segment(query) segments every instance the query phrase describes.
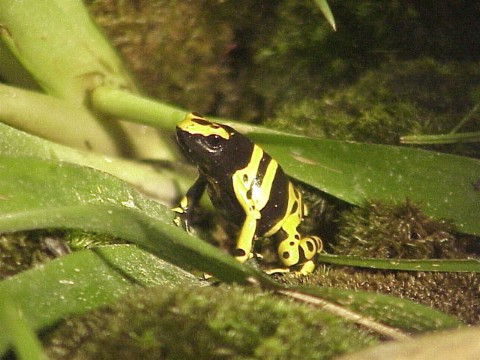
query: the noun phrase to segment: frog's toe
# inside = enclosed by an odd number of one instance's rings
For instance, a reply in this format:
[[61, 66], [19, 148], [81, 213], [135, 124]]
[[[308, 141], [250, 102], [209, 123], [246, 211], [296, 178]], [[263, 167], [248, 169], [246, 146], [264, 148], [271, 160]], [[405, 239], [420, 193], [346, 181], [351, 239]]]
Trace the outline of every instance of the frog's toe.
[[315, 263], [311, 260], [310, 260], [301, 265], [300, 269], [296, 271], [295, 270], [295, 275], [300, 276], [305, 276], [310, 274], [314, 271], [315, 267]]
[[236, 260], [242, 263], [243, 263], [254, 256], [249, 252], [247, 253], [244, 249], [240, 248], [237, 248], [234, 253], [234, 256]]

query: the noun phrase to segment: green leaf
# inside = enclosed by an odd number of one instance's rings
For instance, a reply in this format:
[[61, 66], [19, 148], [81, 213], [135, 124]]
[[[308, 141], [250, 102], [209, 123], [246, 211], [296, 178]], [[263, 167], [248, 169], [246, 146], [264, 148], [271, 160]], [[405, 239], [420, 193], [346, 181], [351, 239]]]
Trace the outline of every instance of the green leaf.
[[[86, 91], [107, 82], [118, 87], [134, 89], [134, 85], [119, 58], [111, 46], [93, 24], [86, 9], [80, 0], [70, 0], [66, 6], [63, 1], [48, 1], [26, 0], [21, 2], [10, 0], [0, 0], [0, 22], [2, 26], [0, 38], [16, 58], [46, 92], [60, 98], [67, 99], [80, 105], [84, 100], [86, 95]], [[15, 78], [11, 79], [12, 74], [2, 72], [0, 67], [0, 72], [11, 82], [15, 83]]]
[[[178, 198], [177, 189], [180, 181], [180, 187], [186, 191], [190, 185], [186, 180], [176, 178], [167, 170], [162, 170], [149, 164], [117, 157], [107, 156], [92, 152], [79, 150], [52, 142], [26, 133], [4, 124], [0, 122], [0, 155], [20, 157], [37, 157], [46, 160], [60, 161], [74, 163], [80, 165], [94, 168], [111, 174], [131, 184], [147, 193], [165, 203], [173, 203]], [[0, 84], [0, 99], [2, 89]], [[175, 183], [172, 179], [176, 179]]]
[[325, 17], [326, 19], [335, 31], [336, 31], [336, 27], [335, 20], [327, 1], [325, 0], [315, 0], [315, 2]]
[[400, 142], [406, 144], [449, 144], [469, 142], [480, 142], [480, 132], [470, 132], [466, 133], [445, 134], [433, 135], [417, 135], [403, 136], [400, 138]]
[[[292, 135], [260, 127], [219, 119], [213, 119], [235, 128], [263, 147], [273, 157], [277, 160], [289, 175], [347, 202], [362, 206], [367, 200], [383, 200], [388, 202], [403, 203], [407, 198], [418, 204], [426, 214], [439, 219], [445, 218], [454, 220], [459, 231], [480, 236], [480, 193], [474, 185], [480, 180], [480, 161], [470, 158], [410, 148], [373, 144], [345, 142]], [[127, 99], [127, 95], [117, 91], [114, 97], [98, 94], [98, 102], [107, 107], [113, 107], [115, 97]], [[157, 126], [150, 113], [148, 121], [135, 118], [136, 122]], [[130, 98], [127, 105], [133, 108], [128, 111], [133, 114], [136, 102]], [[174, 110], [167, 110], [177, 115]], [[171, 122], [175, 117], [169, 116]]]
[[262, 283], [272, 285], [272, 280], [262, 273], [239, 263], [230, 256], [205, 242], [189, 235], [173, 223], [173, 212], [161, 205], [144, 197], [125, 183], [114, 177], [91, 169], [66, 163], [53, 162], [32, 158], [21, 158], [0, 156], [0, 228], [1, 232], [48, 228], [72, 228], [101, 233], [125, 239], [140, 245], [160, 257], [183, 267], [192, 267], [211, 274], [224, 281], [244, 283], [253, 278]]
[[312, 138], [264, 131], [251, 127], [245, 127], [249, 138], [259, 144], [282, 165], [287, 174], [343, 200], [360, 206], [367, 200], [381, 200], [403, 204], [406, 198], [419, 205], [426, 214], [438, 219], [444, 218], [454, 220], [459, 231], [480, 236], [480, 192], [473, 186], [480, 178], [480, 161], [476, 159], [403, 147], [345, 142]]
[[0, 357], [5, 349], [4, 345], [11, 341], [18, 359], [23, 360], [46, 360], [47, 358], [44, 353], [41, 345], [33, 330], [31, 329], [30, 324], [24, 316], [18, 305], [18, 302], [14, 302], [9, 296], [2, 292], [0, 295]]
[[[66, 163], [46, 161], [34, 158], [0, 157], [0, 210], [3, 215], [0, 219], [0, 232], [44, 228], [76, 228], [108, 234], [135, 242], [158, 256], [184, 268], [193, 267], [212, 274], [223, 281], [243, 283], [257, 282], [270, 289], [280, 289], [279, 285], [262, 273], [241, 264], [212, 246], [187, 234], [173, 224], [173, 213], [166, 208], [145, 198], [121, 181], [109, 175], [90, 169]], [[76, 253], [53, 261], [40, 268], [24, 272], [0, 283], [0, 293], [15, 299], [22, 299], [20, 307], [35, 329], [43, 328], [72, 313], [81, 313], [113, 300], [135, 285], [151, 285], [157, 282], [167, 265], [158, 265], [158, 258], [145, 259], [145, 253], [133, 254], [129, 247], [115, 247], [111, 250], [124, 249], [127, 253], [108, 253], [108, 248]], [[177, 272], [165, 281], [170, 284], [189, 280], [188, 276]], [[7, 346], [7, 340], [0, 338], [0, 349]]]
[[[4, 50], [0, 64], [0, 76], [15, 85], [29, 85], [33, 79], [45, 93], [71, 103], [76, 117], [71, 119], [67, 110], [58, 113], [66, 104], [57, 106], [51, 110], [57, 112], [52, 118], [54, 124], [59, 117], [77, 132], [77, 138], [64, 138], [63, 142], [72, 141], [72, 145], [76, 145], [78, 138], [85, 139], [87, 144], [95, 144], [95, 149], [109, 149], [108, 155], [127, 155], [150, 159], [172, 158], [170, 144], [154, 129], [142, 127], [110, 118], [108, 122], [103, 119], [85, 116], [86, 109], [81, 109], [82, 105], [89, 103], [90, 92], [98, 86], [107, 85], [113, 88], [121, 88], [136, 93], [136, 86], [115, 51], [94, 24], [81, 0], [58, 1], [16, 0], [0, 0], [0, 50]], [[22, 117], [24, 122], [29, 120], [28, 110], [13, 112], [12, 117]], [[45, 126], [37, 122], [29, 125], [31, 128], [38, 127], [36, 134], [45, 136]], [[47, 131], [46, 138], [57, 139], [59, 130], [52, 126]], [[81, 115], [85, 121], [80, 124], [73, 121]], [[43, 119], [49, 118], [43, 113]]]
[[403, 259], [389, 259], [363, 258], [348, 256], [342, 256], [323, 254], [319, 254], [316, 258], [319, 263], [324, 263], [376, 269], [403, 270], [406, 271], [424, 271], [447, 272], [471, 272], [480, 273], [480, 260], [474, 259], [437, 259], [433, 260]]
[[[15, 299], [16, 308], [21, 310], [28, 324], [36, 330], [52, 325], [59, 320], [70, 315], [84, 313], [99, 306], [113, 301], [123, 294], [139, 285], [150, 286], [176, 286], [202, 284], [190, 274], [157, 258], [150, 254], [132, 245], [119, 245], [98, 248], [94, 251], [90, 250], [79, 251], [51, 261], [44, 265], [24, 272], [0, 282], [0, 302], [4, 299]], [[0, 331], [0, 356], [6, 349], [11, 339], [7, 336], [9, 332]], [[8, 307], [3, 309], [0, 319], [10, 318], [16, 312]], [[11, 328], [17, 326], [16, 320], [12, 319], [10, 323], [1, 322], [0, 327], [5, 326]]]

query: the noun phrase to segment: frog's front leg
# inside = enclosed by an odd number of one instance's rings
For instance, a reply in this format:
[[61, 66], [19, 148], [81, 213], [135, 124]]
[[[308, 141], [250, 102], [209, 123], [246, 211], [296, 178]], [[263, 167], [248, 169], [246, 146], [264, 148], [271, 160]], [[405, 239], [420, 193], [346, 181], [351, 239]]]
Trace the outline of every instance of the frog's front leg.
[[253, 243], [255, 236], [257, 222], [253, 214], [247, 214], [246, 218], [241, 228], [239, 235], [237, 239], [236, 247], [234, 255], [237, 260], [242, 263], [251, 258], [252, 252]]
[[249, 169], [241, 169], [232, 176], [232, 184], [236, 198], [245, 213], [245, 219], [242, 225], [237, 239], [235, 252], [234, 255], [237, 260], [243, 263], [244, 262], [252, 257], [252, 252], [253, 242], [255, 238], [257, 227], [257, 220], [261, 218], [261, 215], [256, 202], [252, 197], [252, 189], [254, 177], [249, 177], [248, 174]]
[[205, 191], [206, 185], [206, 179], [203, 175], [199, 175], [194, 184], [190, 188], [182, 199], [177, 207], [171, 210], [177, 213], [176, 217], [174, 221], [179, 226], [183, 226], [191, 234], [191, 229], [190, 225], [192, 216], [192, 211], [197, 205], [200, 199]]

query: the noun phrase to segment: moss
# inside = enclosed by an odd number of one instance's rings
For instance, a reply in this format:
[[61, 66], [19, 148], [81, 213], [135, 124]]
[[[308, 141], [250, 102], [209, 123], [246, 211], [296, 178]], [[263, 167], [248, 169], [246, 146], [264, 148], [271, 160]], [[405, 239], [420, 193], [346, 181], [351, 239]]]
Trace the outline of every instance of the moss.
[[[463, 4], [439, 5], [435, 2], [403, 4], [397, 1], [388, 3], [378, 0], [364, 2], [331, 0], [330, 3], [338, 25], [338, 32], [333, 32], [312, 0], [287, 0], [268, 2], [259, 0], [233, 1], [201, 1], [187, 2], [174, 0], [121, 2], [110, 0], [88, 0], [87, 4], [97, 23], [101, 26], [124, 57], [144, 90], [150, 95], [199, 112], [246, 120], [257, 120], [272, 115], [285, 105], [301, 107], [304, 99], [321, 99], [330, 88], [355, 82], [358, 77], [382, 64], [428, 56], [437, 60], [476, 61], [480, 58], [477, 39], [478, 25], [474, 15], [478, 10], [478, 4]], [[383, 112], [399, 109], [376, 109], [377, 117], [384, 117]]]
[[[480, 246], [477, 238], [459, 234], [448, 221], [437, 221], [423, 214], [419, 208], [407, 201], [405, 204], [396, 205], [374, 202], [367, 204], [363, 207], [353, 207], [342, 212], [338, 222], [338, 232], [336, 236], [336, 242], [332, 244], [333, 252], [337, 254], [379, 258], [407, 258], [416, 259], [449, 258], [455, 259], [476, 258], [480, 257]], [[456, 273], [387, 271], [335, 266], [322, 266], [318, 264], [317, 269], [312, 275], [299, 279], [289, 276], [278, 276], [279, 281], [289, 284], [302, 284], [379, 292], [402, 297], [433, 307], [459, 318], [469, 324], [480, 324], [480, 273]]]
[[423, 214], [419, 208], [408, 201], [404, 204], [396, 205], [374, 202], [367, 204], [363, 207], [355, 207], [342, 213], [339, 222], [339, 229], [334, 247], [334, 253], [347, 254], [365, 257], [388, 258], [409, 258], [413, 259], [442, 258], [465, 258], [474, 254], [469, 251], [475, 242], [471, 237], [459, 235], [455, 230], [452, 224], [444, 220], [435, 220]]
[[141, 290], [112, 306], [95, 311], [89, 315], [68, 320], [44, 338], [48, 357], [65, 359], [78, 358], [127, 358], [131, 359], [186, 358], [211, 359], [227, 358], [250, 359], [283, 359], [287, 358], [324, 359], [376, 342], [375, 338], [353, 326], [319, 310], [300, 304], [281, 299], [250, 289], [218, 287], [171, 289], [162, 288]]
[[61, 232], [37, 231], [23, 232], [0, 234], [0, 279], [15, 275], [20, 272], [43, 263], [58, 256], [62, 255], [68, 251], [61, 239]]
[[[274, 118], [268, 122], [283, 129], [297, 125], [297, 132], [317, 136], [336, 139], [389, 144], [399, 144], [399, 136], [415, 134], [435, 134], [448, 133], [480, 100], [480, 72], [477, 65], [472, 63], [441, 63], [428, 58], [411, 61], [392, 62], [382, 65], [379, 69], [367, 71], [357, 82], [350, 86], [333, 90], [319, 98], [307, 97], [300, 101], [288, 102], [279, 108]], [[480, 156], [476, 146], [465, 144], [429, 148], [473, 156]], [[472, 121], [460, 131], [474, 131], [475, 123]]]
[[267, 114], [293, 99], [293, 104], [303, 99], [319, 99], [331, 88], [340, 85], [351, 84], [370, 70], [374, 70], [383, 64], [427, 57], [443, 62], [447, 59], [458, 61], [477, 61], [480, 55], [476, 34], [477, 24], [465, 32], [465, 23], [477, 23], [471, 12], [480, 10], [478, 5], [452, 4], [448, 6], [440, 6], [433, 2], [419, 4], [415, 3], [404, 4], [397, 1], [387, 3], [378, 0], [360, 2], [352, 0], [344, 1], [329, 1], [338, 26], [337, 33], [331, 30], [312, 1], [287, 0], [278, 3], [270, 29], [259, 34], [252, 44], [254, 64], [252, 83], [255, 90], [266, 99]]
[[125, 241], [104, 235], [90, 233], [78, 230], [40, 230], [34, 231], [0, 234], [0, 279], [15, 275], [20, 272], [42, 264], [54, 258], [68, 254], [72, 250], [79, 250], [100, 245], [125, 243]]
[[[480, 324], [480, 274], [472, 273], [411, 272], [372, 270], [358, 268], [330, 267], [325, 271], [317, 271], [307, 279], [301, 280], [311, 285], [316, 285], [346, 289], [363, 290], [388, 294], [411, 300], [437, 309], [458, 318], [468, 324]], [[285, 277], [284, 281], [288, 283], [296, 283], [295, 279]]]
[[130, 2], [120, 2], [109, 0], [89, 1], [88, 6], [96, 21], [104, 30], [122, 55], [136, 77], [141, 88], [152, 96], [196, 112], [246, 118], [258, 117], [259, 107], [255, 96], [251, 95], [241, 83], [243, 73], [235, 69], [236, 58], [243, 58], [243, 51], [236, 32], [241, 25], [236, 26], [235, 22], [250, 20], [253, 27], [258, 16], [252, 5], [253, 1], [244, 1], [240, 6], [235, 2], [213, 1], [196, 1], [190, 2], [170, 0]]
[[129, 243], [126, 241], [121, 239], [115, 238], [109, 235], [99, 234], [74, 229], [64, 232], [64, 240], [72, 250], [79, 250], [91, 248], [104, 245], [122, 244]]

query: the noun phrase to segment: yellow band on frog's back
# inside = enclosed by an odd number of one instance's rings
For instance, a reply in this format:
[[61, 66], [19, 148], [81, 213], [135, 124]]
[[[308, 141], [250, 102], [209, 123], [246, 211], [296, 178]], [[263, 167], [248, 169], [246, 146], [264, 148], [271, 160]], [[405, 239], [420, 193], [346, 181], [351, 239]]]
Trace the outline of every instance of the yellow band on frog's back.
[[202, 117], [194, 114], [190, 113], [186, 115], [185, 119], [180, 122], [177, 126], [180, 129], [191, 134], [196, 134], [204, 136], [217, 135], [223, 138], [228, 140], [230, 138], [230, 134], [222, 125], [209, 121]]

